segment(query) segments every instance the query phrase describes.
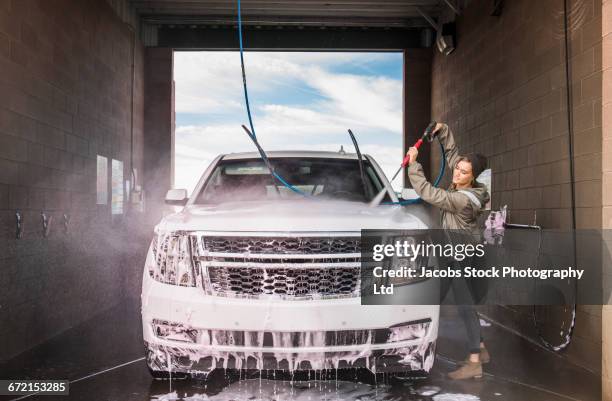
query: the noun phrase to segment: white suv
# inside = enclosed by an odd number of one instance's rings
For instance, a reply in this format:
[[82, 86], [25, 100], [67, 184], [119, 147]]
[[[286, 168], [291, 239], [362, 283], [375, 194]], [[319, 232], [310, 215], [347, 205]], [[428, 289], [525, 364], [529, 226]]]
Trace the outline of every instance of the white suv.
[[[142, 290], [142, 324], [148, 365], [153, 377], [181, 374], [204, 375], [216, 368], [235, 369], [276, 369], [292, 371], [363, 367], [375, 372], [398, 371], [425, 375], [433, 365], [438, 326], [439, 305], [360, 305], [360, 229], [426, 229], [426, 214], [419, 205], [405, 207], [394, 204], [398, 199], [380, 168], [370, 156], [364, 156], [362, 177], [358, 158], [354, 153], [304, 152], [269, 152], [269, 158], [276, 172], [306, 196], [295, 192], [274, 180], [259, 155], [253, 152], [218, 156], [204, 173], [190, 199], [185, 190], [169, 190], [166, 203], [185, 206], [180, 212], [164, 217], [158, 225], [146, 259]], [[379, 207], [370, 207], [367, 203], [384, 187], [389, 192]], [[420, 284], [395, 286], [406, 293]]]

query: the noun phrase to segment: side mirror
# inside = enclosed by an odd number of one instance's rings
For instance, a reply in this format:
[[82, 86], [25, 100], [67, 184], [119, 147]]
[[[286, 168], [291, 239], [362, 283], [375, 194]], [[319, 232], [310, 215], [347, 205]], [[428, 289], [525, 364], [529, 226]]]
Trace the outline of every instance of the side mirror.
[[419, 198], [418, 194], [416, 192], [413, 188], [403, 188], [401, 194], [401, 198], [404, 200], [411, 200]]
[[183, 206], [188, 202], [187, 189], [170, 189], [167, 193], [165, 199], [165, 203], [169, 205], [179, 206]]

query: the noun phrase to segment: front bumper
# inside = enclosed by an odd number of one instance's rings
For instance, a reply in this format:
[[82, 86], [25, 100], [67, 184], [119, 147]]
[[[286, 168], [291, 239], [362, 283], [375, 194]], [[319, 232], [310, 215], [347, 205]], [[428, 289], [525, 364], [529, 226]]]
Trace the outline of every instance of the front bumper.
[[[166, 285], [153, 280], [145, 269], [143, 282], [142, 305], [143, 335], [147, 352], [147, 361], [151, 370], [193, 373], [208, 372], [214, 368], [241, 369], [319, 370], [364, 367], [374, 372], [407, 371], [428, 373], [433, 365], [438, 326], [439, 305], [386, 305], [362, 306], [359, 298], [299, 301], [261, 300], [207, 296], [201, 288]], [[369, 330], [379, 333], [393, 326], [412, 322], [427, 322], [427, 327], [400, 341], [377, 341], [373, 338], [353, 344], [344, 342], [329, 343], [329, 334]], [[272, 339], [266, 344], [240, 341], [224, 336], [224, 342], [209, 334], [216, 331], [227, 333], [259, 333]], [[180, 331], [192, 334], [192, 340], [185, 341], [185, 336], [161, 336], [155, 332], [153, 323], [157, 321], [168, 322]], [[299, 342], [297, 333], [306, 333]]]

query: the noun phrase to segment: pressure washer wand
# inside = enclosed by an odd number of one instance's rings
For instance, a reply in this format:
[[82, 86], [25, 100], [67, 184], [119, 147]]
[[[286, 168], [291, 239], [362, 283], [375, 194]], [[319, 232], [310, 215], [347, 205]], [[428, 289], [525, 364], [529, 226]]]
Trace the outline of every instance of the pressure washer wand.
[[[426, 129], [421, 138], [412, 146], [419, 149], [422, 144], [424, 140], [430, 138], [432, 133], [436, 125], [435, 121], [429, 124]], [[395, 179], [402, 169], [408, 165], [410, 161], [410, 156], [406, 155], [403, 160], [401, 165], [391, 179], [390, 184]]]
[[[413, 146], [418, 149], [422, 144], [425, 139], [431, 140], [433, 139], [432, 134], [436, 126], [436, 122], [432, 121], [426, 128], [422, 136], [417, 141]], [[387, 188], [383, 188], [370, 203], [370, 206], [373, 207], [378, 206], [384, 197]], [[406, 155], [403, 160], [401, 165], [396, 172], [392, 177], [389, 183], [393, 182], [403, 168], [404, 168], [409, 164], [410, 160], [410, 156]]]

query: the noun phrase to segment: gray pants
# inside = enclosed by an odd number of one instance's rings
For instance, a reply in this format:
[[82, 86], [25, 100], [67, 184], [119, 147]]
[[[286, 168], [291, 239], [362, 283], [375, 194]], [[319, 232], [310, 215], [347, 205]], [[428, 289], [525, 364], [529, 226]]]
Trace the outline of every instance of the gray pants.
[[467, 336], [469, 353], [480, 353], [480, 343], [483, 339], [481, 333], [480, 320], [473, 303], [474, 301], [471, 293], [469, 290], [465, 279], [454, 279], [452, 282], [453, 293], [459, 314], [465, 326]]
[[[441, 285], [441, 304], [446, 297], [446, 292], [452, 288], [453, 298], [453, 304], [457, 306], [459, 314], [464, 324], [466, 331], [468, 347], [470, 353], [480, 353], [480, 343], [484, 340], [481, 334], [480, 319], [473, 304], [482, 304], [487, 288], [487, 279], [463, 278], [454, 278], [449, 280], [442, 280]], [[473, 266], [477, 267], [477, 260], [473, 258], [467, 258], [459, 263], [449, 258], [445, 260], [447, 266], [452, 266], [459, 271], [465, 266]]]

